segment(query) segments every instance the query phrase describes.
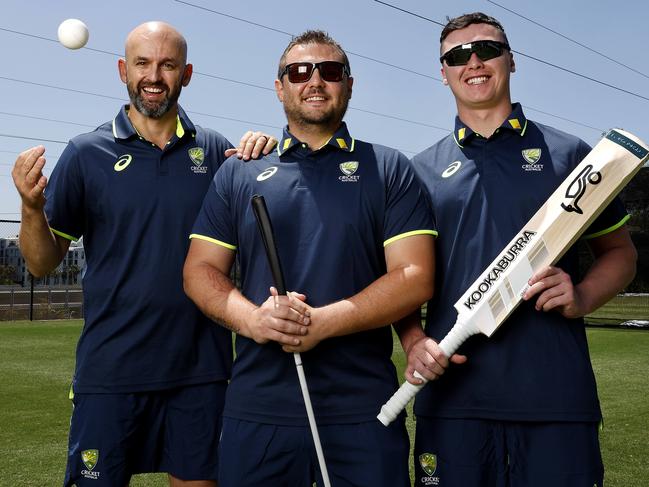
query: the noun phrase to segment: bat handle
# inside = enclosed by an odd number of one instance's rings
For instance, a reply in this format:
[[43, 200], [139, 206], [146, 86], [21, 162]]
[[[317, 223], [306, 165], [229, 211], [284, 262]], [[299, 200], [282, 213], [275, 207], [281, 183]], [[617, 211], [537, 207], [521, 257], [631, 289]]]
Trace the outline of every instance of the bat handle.
[[425, 381], [421, 384], [417, 385], [412, 384], [408, 381], [404, 382], [401, 386], [381, 408], [380, 412], [377, 416], [377, 418], [384, 426], [388, 426], [400, 413], [408, 403], [427, 382], [428, 381], [416, 372], [415, 371], [414, 376]]
[[[406, 381], [401, 386], [383, 406], [377, 418], [383, 425], [387, 426], [395, 419], [408, 403], [424, 386], [428, 381], [415, 370], [414, 376], [422, 380], [423, 384], [415, 385]], [[451, 356], [468, 337], [479, 332], [478, 328], [473, 326], [460, 315], [458, 315], [457, 321], [443, 340], [439, 343], [439, 347], [447, 357]]]
[[465, 320], [462, 314], [458, 315], [456, 323], [438, 345], [445, 355], [450, 358], [469, 337], [475, 334], [479, 333], [479, 329], [470, 321]]

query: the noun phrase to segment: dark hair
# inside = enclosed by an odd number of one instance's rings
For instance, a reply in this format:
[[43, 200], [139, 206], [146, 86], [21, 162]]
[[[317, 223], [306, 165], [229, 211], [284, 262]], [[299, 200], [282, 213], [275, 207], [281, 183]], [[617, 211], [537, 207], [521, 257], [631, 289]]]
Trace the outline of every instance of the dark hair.
[[475, 12], [471, 13], [465, 14], [454, 18], [447, 17], [447, 23], [443, 29], [440, 36], [440, 44], [444, 41], [447, 36], [454, 31], [465, 28], [473, 24], [488, 24], [493, 26], [503, 33], [505, 43], [509, 44], [505, 31], [501, 23], [496, 19], [481, 12]]
[[290, 50], [297, 45], [312, 44], [321, 44], [330, 46], [339, 51], [342, 56], [345, 65], [347, 69], [347, 73], [351, 74], [350, 64], [347, 56], [345, 52], [339, 44], [326, 32], [319, 30], [308, 30], [297, 36], [293, 37], [280, 58], [278, 72], [278, 79], [280, 78], [285, 68], [287, 55]]

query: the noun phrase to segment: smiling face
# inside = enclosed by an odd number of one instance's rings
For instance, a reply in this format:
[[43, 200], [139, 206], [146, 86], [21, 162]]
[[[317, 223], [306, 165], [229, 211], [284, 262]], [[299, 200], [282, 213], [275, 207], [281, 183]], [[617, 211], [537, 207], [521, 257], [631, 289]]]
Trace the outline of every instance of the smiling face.
[[191, 78], [192, 66], [186, 64], [186, 45], [181, 35], [170, 26], [164, 23], [150, 22], [138, 27], [129, 35], [126, 45], [126, 58], [119, 61], [120, 77], [127, 87], [132, 106], [141, 114], [146, 117], [157, 119], [161, 118], [175, 107], [183, 86], [187, 86]]
[[[467, 65], [461, 66], [449, 66], [444, 62], [441, 69], [442, 75], [454, 94], [460, 117], [468, 110], [494, 109], [511, 110], [510, 75], [516, 69], [511, 51], [505, 50], [501, 56], [484, 62], [473, 52]], [[459, 45], [466, 44], [480, 40], [491, 40], [506, 42], [503, 33], [494, 26], [487, 24], [472, 24], [464, 28], [453, 31], [444, 39], [440, 50], [442, 54]]]
[[[347, 108], [352, 91], [353, 79], [345, 74], [342, 80], [337, 82], [328, 82], [323, 80], [319, 70], [315, 69], [308, 81], [301, 83], [290, 83], [287, 75], [283, 75], [281, 79], [275, 81], [276, 92], [279, 99], [283, 104], [291, 132], [298, 137], [301, 130], [328, 132], [332, 133], [339, 127]], [[335, 47], [325, 44], [310, 43], [299, 44], [290, 49], [286, 55], [286, 64], [301, 62], [307, 62], [316, 63], [324, 61], [332, 61], [343, 62], [343, 56]]]

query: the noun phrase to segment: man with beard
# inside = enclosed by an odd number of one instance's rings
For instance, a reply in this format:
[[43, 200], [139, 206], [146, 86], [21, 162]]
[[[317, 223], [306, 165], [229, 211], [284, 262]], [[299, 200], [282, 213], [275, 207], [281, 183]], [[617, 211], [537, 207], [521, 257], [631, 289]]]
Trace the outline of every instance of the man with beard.
[[[227, 154], [237, 152], [221, 134], [194, 125], [177, 103], [182, 87], [189, 85], [193, 66], [186, 63], [186, 40], [169, 24], [149, 21], [133, 30], [126, 39], [125, 58], [118, 61], [120, 77], [127, 86], [131, 104], [123, 107], [114, 120], [71, 140], [54, 169], [49, 184], [41, 172], [45, 163], [43, 146], [21, 153], [12, 173], [22, 200], [21, 250], [33, 275], [44, 276], [62, 262], [71, 241], [83, 237], [87, 265], [84, 277], [85, 324], [77, 348], [76, 366], [71, 392], [73, 404], [65, 485], [122, 487], [128, 485], [132, 473], [168, 471], [171, 486], [215, 487], [218, 468], [217, 450], [224, 394], [232, 365], [231, 333], [209, 321], [186, 297], [182, 288], [182, 267], [189, 243], [188, 235], [209, 184]], [[272, 150], [272, 138], [254, 136], [247, 145], [245, 135], [240, 150], [248, 156]]]
[[[275, 87], [289, 121], [276, 152], [246, 165], [229, 159], [217, 174], [195, 225], [184, 273], [186, 292], [206, 314], [236, 332], [237, 355], [226, 399], [220, 454], [222, 462], [219, 479], [220, 487], [322, 485], [294, 362], [291, 352], [300, 351], [331, 481], [334, 486], [366, 485], [392, 487], [409, 486], [407, 459], [409, 444], [403, 416], [387, 429], [376, 420], [376, 407], [389, 397], [398, 383], [391, 359], [392, 339], [390, 324], [415, 310], [432, 294], [433, 268], [433, 221], [427, 201], [406, 157], [395, 150], [353, 139], [342, 120], [353, 90], [349, 62], [342, 48], [323, 31], [308, 31], [291, 41], [281, 58]], [[251, 196], [256, 193], [265, 196], [274, 227], [287, 284], [300, 292], [280, 297], [274, 288], [268, 291], [272, 278], [250, 207]], [[241, 267], [242, 291], [237, 290], [228, 277], [236, 252]]]

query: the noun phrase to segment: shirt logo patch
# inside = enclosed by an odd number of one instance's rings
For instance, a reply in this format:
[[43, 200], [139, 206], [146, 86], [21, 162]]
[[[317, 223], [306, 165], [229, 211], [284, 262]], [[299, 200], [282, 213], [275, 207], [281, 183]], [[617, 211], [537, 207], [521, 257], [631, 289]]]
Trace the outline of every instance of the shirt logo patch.
[[451, 176], [457, 172], [460, 168], [463, 162], [459, 161], [453, 161], [442, 174], [442, 178], [447, 178]]
[[257, 176], [256, 180], [260, 182], [268, 179], [274, 175], [278, 170], [278, 167], [274, 166], [271, 166], [271, 167], [265, 170]]
[[191, 160], [196, 166], [200, 166], [203, 164], [204, 160], [204, 152], [203, 148], [199, 147], [195, 147], [188, 150], [188, 154]]
[[541, 171], [543, 168], [543, 164], [538, 164], [538, 161], [541, 159], [542, 151], [540, 148], [533, 148], [531, 149], [526, 149], [521, 151], [524, 160], [528, 163], [521, 166], [525, 171]]
[[199, 147], [194, 147], [187, 150], [191, 161], [195, 165], [190, 166], [192, 171], [196, 174], [203, 174], [207, 173], [207, 166], [203, 166], [203, 164], [205, 157], [203, 148]]
[[339, 165], [340, 170], [343, 174], [343, 176], [339, 176], [339, 180], [346, 182], [357, 182], [361, 176], [355, 174], [359, 167], [359, 161], [349, 161], [348, 162], [344, 162]]
[[439, 476], [434, 476], [437, 468], [437, 455], [430, 453], [424, 453], [418, 456], [419, 465], [423, 471], [425, 475], [420, 478], [420, 485], [431, 486], [435, 486], [439, 485]]
[[127, 168], [129, 164], [130, 164], [132, 160], [132, 156], [130, 154], [126, 154], [119, 157], [114, 166], [114, 170], [117, 172], [120, 172]]
[[100, 476], [100, 471], [93, 471], [99, 460], [99, 449], [89, 449], [81, 451], [81, 458], [86, 468], [80, 472], [85, 478], [97, 480]]

